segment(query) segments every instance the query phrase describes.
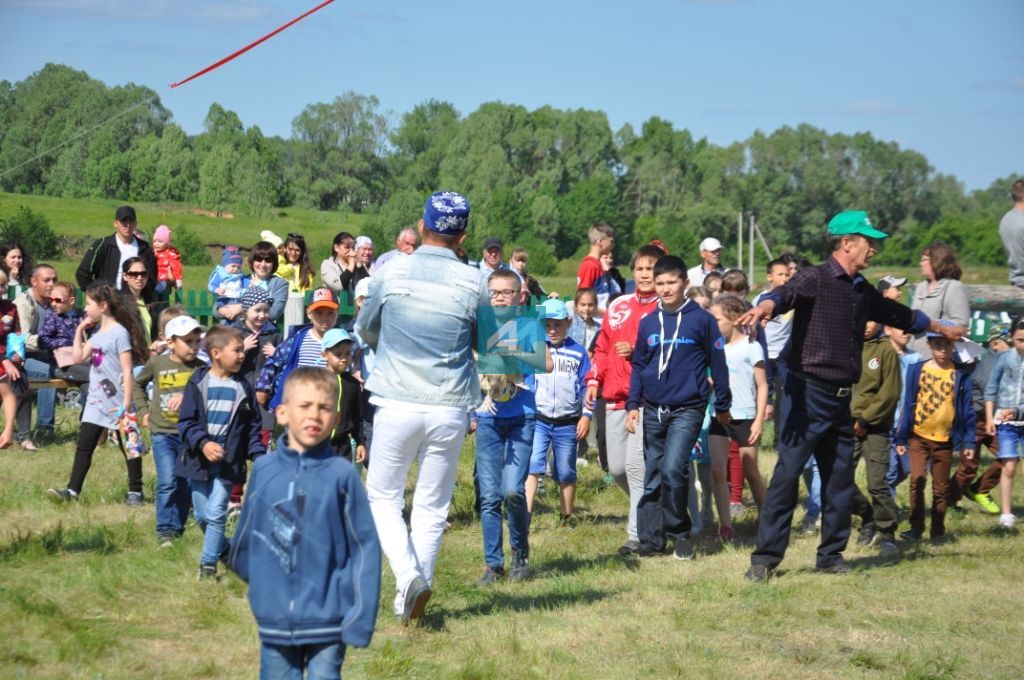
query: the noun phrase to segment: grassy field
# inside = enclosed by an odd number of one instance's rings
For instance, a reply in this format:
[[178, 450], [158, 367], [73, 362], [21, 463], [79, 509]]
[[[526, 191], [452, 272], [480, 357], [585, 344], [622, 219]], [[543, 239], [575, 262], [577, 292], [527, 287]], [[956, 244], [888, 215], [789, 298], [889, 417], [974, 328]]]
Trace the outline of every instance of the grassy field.
[[[997, 532], [995, 518], [983, 515], [968, 501], [966, 515], [950, 518], [953, 540], [940, 544], [902, 545], [902, 560], [880, 561], [871, 550], [852, 547], [846, 552], [855, 569], [847, 577], [813, 573], [814, 538], [796, 537], [778, 578], [762, 587], [743, 579], [752, 542], [753, 512], [740, 521], [736, 544], [700, 540], [696, 561], [621, 558], [614, 553], [624, 538], [626, 495], [602, 483], [598, 465], [581, 468], [578, 526], [559, 528], [555, 495], [543, 495], [531, 529], [533, 580], [487, 588], [475, 585], [483, 568], [480, 527], [473, 517], [472, 440], [467, 443], [436, 579], [436, 589], [423, 628], [403, 629], [389, 612], [393, 581], [386, 568], [379, 625], [371, 648], [349, 651], [344, 670], [350, 678], [603, 678], [668, 677], [1017, 678], [1024, 663], [1024, 621], [1009, 613], [1021, 595], [1022, 536]], [[60, 408], [60, 440], [33, 455], [14, 448], [0, 454], [0, 662], [0, 678], [128, 678], [255, 677], [259, 645], [242, 583], [231, 574], [209, 583], [195, 579], [201, 533], [193, 526], [173, 548], [157, 549], [152, 504], [134, 510], [121, 504], [126, 488], [124, 465], [115, 448], [99, 449], [80, 504], [57, 506], [43, 497], [46, 486], [66, 483], [73, 455], [76, 415]], [[146, 460], [147, 498], [152, 498], [153, 468]], [[762, 470], [770, 472], [774, 456], [762, 454]], [[1018, 514], [1024, 497], [1018, 487]]]

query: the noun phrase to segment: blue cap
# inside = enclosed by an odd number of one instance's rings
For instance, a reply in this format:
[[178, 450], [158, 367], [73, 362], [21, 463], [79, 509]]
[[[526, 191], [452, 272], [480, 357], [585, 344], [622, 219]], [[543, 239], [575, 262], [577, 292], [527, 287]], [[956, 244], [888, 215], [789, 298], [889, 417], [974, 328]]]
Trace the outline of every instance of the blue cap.
[[541, 306], [544, 319], [564, 320], [569, 318], [568, 310], [564, 302], [558, 299], [548, 299], [543, 302]]
[[457, 234], [466, 230], [470, 213], [470, 203], [466, 197], [456, 192], [444, 191], [434, 193], [427, 199], [424, 210], [423, 219], [426, 228], [440, 234]]
[[[942, 333], [938, 332], [929, 331], [926, 335], [926, 339], [937, 338], [941, 338], [945, 337]], [[943, 326], [953, 326], [957, 325], [955, 322], [947, 319], [942, 319], [937, 322]]]
[[324, 336], [322, 342], [322, 350], [327, 351], [342, 342], [348, 341], [352, 342], [353, 338], [346, 330], [338, 328], [334, 328], [327, 331]]

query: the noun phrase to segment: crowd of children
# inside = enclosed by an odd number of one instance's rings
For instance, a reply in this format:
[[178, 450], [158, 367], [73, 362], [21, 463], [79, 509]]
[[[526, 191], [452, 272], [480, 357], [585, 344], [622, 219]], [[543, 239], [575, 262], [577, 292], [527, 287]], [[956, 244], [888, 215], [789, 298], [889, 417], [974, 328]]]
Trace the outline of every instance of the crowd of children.
[[[374, 410], [363, 384], [373, 368], [373, 353], [349, 324], [339, 329], [339, 296], [328, 286], [312, 290], [313, 272], [304, 239], [295, 233], [276, 243], [281, 261], [275, 273], [289, 283], [283, 324], [271, 321], [272, 293], [258, 278], [243, 275], [241, 250], [228, 246], [208, 282], [221, 308], [237, 305], [242, 313], [206, 329], [181, 306], [164, 306], [155, 325], [156, 341], [148, 343], [134, 303], [105, 282], [84, 290], [84, 310], [75, 309], [75, 286], [56, 282], [38, 343], [55, 356], [56, 376], [83, 384], [82, 417], [69, 481], [47, 492], [62, 503], [79, 499], [96, 447], [114, 430], [128, 471], [127, 506], [143, 504], [143, 462], [121, 438], [131, 411], [148, 432], [155, 470], [155, 531], [160, 546], [171, 546], [187, 529], [190, 512], [203, 535], [197, 574], [205, 580], [217, 576], [219, 563], [227, 563], [247, 582], [263, 648], [264, 667], [340, 667], [345, 644], [367, 645], [374, 627], [380, 583], [380, 552], [359, 473], [349, 462], [367, 465]], [[484, 585], [530, 577], [529, 532], [544, 476], [556, 483], [560, 524], [574, 525], [577, 471], [591, 435], [609, 479], [629, 495], [628, 533], [619, 554], [660, 555], [671, 544], [677, 560], [694, 559], [696, 535], [710, 532], [717, 514], [717, 538], [732, 541], [737, 502], [745, 482], [758, 509], [767, 488], [758, 465], [758, 449], [786, 375], [783, 349], [792, 331], [792, 315], [776, 317], [762, 329], [741, 326], [750, 287], [741, 272], [708, 272], [701, 285], [690, 287], [685, 263], [658, 244], [640, 247], [632, 259], [633, 290], [625, 293], [600, 262], [611, 252], [615, 232], [596, 224], [571, 305], [551, 298], [538, 307], [546, 335], [545, 369], [531, 375], [481, 375], [482, 405], [471, 418], [476, 435], [474, 471], [483, 538]], [[857, 543], [877, 546], [882, 557], [898, 557], [896, 485], [909, 478], [909, 528], [899, 536], [912, 542], [925, 537], [925, 483], [931, 475], [930, 538], [945, 536], [947, 512], [966, 496], [1013, 529], [1012, 486], [1024, 436], [1024, 319], [989, 337], [989, 352], [975, 363], [961, 363], [950, 340], [929, 333], [929, 357], [907, 351], [907, 334], [869, 322], [865, 330], [862, 373], [851, 405], [855, 460], [865, 460], [867, 493], [855, 490], [851, 512], [861, 520]], [[19, 368], [6, 343], [20, 331], [16, 307], [0, 299], [0, 390], [4, 419], [0, 449], [11, 443]], [[512, 264], [486, 276], [492, 306], [523, 305], [538, 287], [525, 274], [525, 251], [517, 249]], [[159, 292], [182, 287], [181, 263], [167, 226], [154, 232]], [[801, 530], [813, 533], [821, 505], [813, 457], [807, 467], [808, 503]], [[767, 264], [767, 291], [784, 285], [797, 265], [781, 258]], [[369, 261], [353, 295], [357, 314], [371, 281]], [[283, 602], [281, 582], [303, 583], [298, 602]], [[996, 461], [975, 480], [982, 444], [995, 453]], [[225, 536], [229, 513], [242, 509], [233, 542]], [[502, 522], [507, 522], [512, 559], [506, 571]], [[899, 281], [887, 276], [878, 287], [898, 291]], [[998, 504], [987, 494], [999, 485]]]

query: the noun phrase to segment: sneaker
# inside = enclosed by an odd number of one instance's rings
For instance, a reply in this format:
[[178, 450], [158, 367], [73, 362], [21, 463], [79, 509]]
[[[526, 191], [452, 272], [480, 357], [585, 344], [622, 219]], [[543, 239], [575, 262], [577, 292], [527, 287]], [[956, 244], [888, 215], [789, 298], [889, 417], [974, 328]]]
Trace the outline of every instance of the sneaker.
[[745, 509], [742, 503], [730, 503], [730, 516], [732, 519], [736, 519], [742, 516]]
[[694, 559], [695, 553], [694, 545], [692, 540], [688, 538], [681, 538], [675, 540], [673, 555], [675, 559], [688, 561]]
[[568, 528], [574, 528], [577, 524], [577, 517], [573, 514], [562, 514], [560, 513], [558, 525], [559, 527]]
[[505, 576], [505, 572], [503, 567], [494, 568], [486, 566], [483, 575], [479, 581], [479, 585], [484, 586], [490, 586], [499, 582], [501, 578]]
[[733, 527], [729, 526], [721, 526], [718, 533], [719, 539], [725, 542], [733, 541], [735, 537], [735, 531]]
[[869, 546], [873, 544], [876, 536], [876, 528], [874, 522], [864, 522], [859, 531], [856, 541], [857, 545], [864, 546]]
[[995, 515], [1000, 513], [1000, 507], [992, 499], [988, 493], [979, 493], [970, 493], [968, 497], [977, 504], [988, 514]]
[[217, 564], [204, 564], [199, 567], [198, 576], [199, 580], [203, 580], [216, 579], [217, 575]]
[[30, 452], [36, 452], [39, 450], [35, 443], [30, 439], [25, 439], [19, 442], [19, 446], [23, 449]]
[[879, 557], [888, 558], [898, 557], [900, 553], [899, 549], [894, 539], [891, 535], [884, 535], [878, 543], [878, 547]]
[[47, 497], [59, 502], [63, 502], [78, 501], [78, 494], [67, 488], [49, 488], [46, 492]]
[[144, 501], [143, 493], [139, 492], [129, 492], [126, 497], [124, 502], [126, 506], [133, 507], [137, 507], [142, 505]]
[[1004, 513], [1000, 515], [999, 520], [999, 524], [1000, 528], [1006, 530], [1010, 530], [1014, 529], [1016, 520], [1015, 516], [1011, 513]]
[[624, 556], [636, 554], [640, 551], [640, 543], [636, 540], [631, 540], [626, 541], [617, 551], [618, 554]]
[[431, 590], [425, 579], [421, 576], [416, 576], [407, 588], [404, 600], [404, 606], [401, 621], [403, 626], [407, 626], [422, 618], [425, 612], [426, 605], [432, 594]]
[[799, 532], [801, 535], [810, 536], [816, 535], [818, 531], [818, 518], [805, 515], [799, 527]]
[[772, 574], [772, 570], [767, 565], [759, 564], [752, 564], [745, 574], [746, 579], [755, 583], [767, 583]]
[[816, 569], [819, 573], [835, 575], [844, 575], [850, 572], [850, 566], [841, 556], [838, 560], [826, 566], [820, 567], [816, 567]]
[[586, 467], [590, 465], [589, 461], [585, 458], [578, 458], [576, 462], [578, 468], [579, 467]]
[[529, 579], [530, 575], [528, 557], [517, 551], [514, 554], [512, 564], [508, 572], [508, 579], [510, 582], [523, 581]]
[[159, 548], [162, 549], [173, 547], [174, 542], [180, 537], [174, 534], [161, 534], [163, 535], [158, 535], [157, 539]]
[[905, 540], [915, 542], [921, 540], [923, 536], [923, 532], [918, 530], [911, 529], [900, 533], [900, 537]]

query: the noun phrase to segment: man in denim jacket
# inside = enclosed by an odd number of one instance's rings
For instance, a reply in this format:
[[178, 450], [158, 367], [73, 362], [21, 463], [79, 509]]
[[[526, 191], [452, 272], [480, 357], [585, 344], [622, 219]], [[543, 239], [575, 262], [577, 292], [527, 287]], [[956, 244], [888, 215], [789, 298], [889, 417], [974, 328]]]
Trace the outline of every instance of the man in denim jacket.
[[[373, 278], [356, 323], [356, 332], [375, 352], [375, 362], [366, 384], [376, 411], [366, 492], [382, 547], [396, 579], [395, 612], [405, 624], [421, 617], [431, 593], [431, 584], [456, 477], [459, 456], [468, 425], [468, 411], [480, 402], [480, 388], [473, 354], [478, 306], [488, 304], [488, 289], [479, 269], [460, 263], [453, 249], [463, 242], [470, 212], [469, 200], [454, 192], [437, 192], [428, 198], [419, 228], [423, 245], [407, 257], [395, 258]], [[409, 531], [402, 516], [406, 478], [414, 459], [419, 461]]]

